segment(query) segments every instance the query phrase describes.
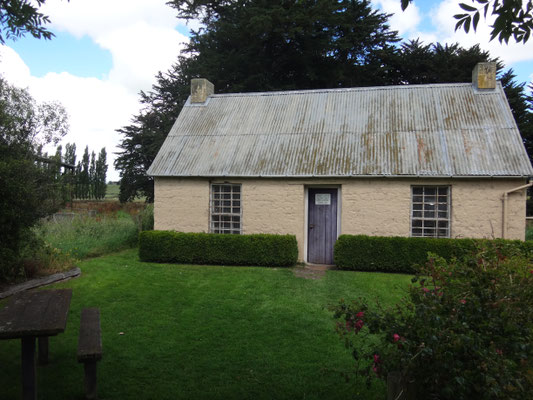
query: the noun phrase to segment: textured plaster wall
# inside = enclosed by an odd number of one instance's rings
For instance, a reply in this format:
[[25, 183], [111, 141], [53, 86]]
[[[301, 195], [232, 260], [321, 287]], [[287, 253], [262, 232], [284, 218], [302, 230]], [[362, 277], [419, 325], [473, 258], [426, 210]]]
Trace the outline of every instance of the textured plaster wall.
[[243, 206], [243, 233], [248, 234], [258, 233], [291, 234], [296, 235], [299, 249], [299, 258], [303, 260], [305, 237], [305, 193], [303, 184], [291, 181], [269, 180], [244, 180], [242, 184]]
[[198, 180], [167, 178], [156, 178], [154, 186], [155, 195], [154, 210], [154, 228], [157, 230], [174, 230], [184, 232], [208, 232], [209, 210], [209, 183], [205, 180]]
[[[413, 179], [399, 180], [385, 179], [381, 180], [356, 180], [343, 183], [342, 188], [343, 199], [342, 212], [342, 233], [387, 236], [410, 236], [410, 198], [412, 185], [451, 185], [452, 218], [451, 225], [451, 237], [492, 238], [502, 237], [502, 227], [503, 209], [502, 196], [503, 192], [525, 184], [524, 180], [517, 179], [513, 180], [417, 180]], [[525, 190], [510, 194], [508, 204], [507, 237], [513, 239], [525, 239]]]
[[[244, 234], [261, 233], [296, 234], [299, 247], [299, 259], [304, 260], [306, 233], [305, 187], [318, 185], [341, 188], [340, 205], [341, 212], [340, 233], [391, 236], [410, 236], [410, 213], [411, 185], [450, 185], [452, 200], [451, 237], [502, 237], [503, 192], [525, 184], [524, 180], [458, 180], [372, 179], [313, 180], [231, 179], [231, 183], [241, 183], [243, 199], [242, 208]], [[209, 179], [198, 179], [155, 178], [155, 229], [171, 229], [186, 232], [207, 232], [209, 217]], [[509, 194], [508, 211], [508, 238], [525, 239], [525, 191]]]

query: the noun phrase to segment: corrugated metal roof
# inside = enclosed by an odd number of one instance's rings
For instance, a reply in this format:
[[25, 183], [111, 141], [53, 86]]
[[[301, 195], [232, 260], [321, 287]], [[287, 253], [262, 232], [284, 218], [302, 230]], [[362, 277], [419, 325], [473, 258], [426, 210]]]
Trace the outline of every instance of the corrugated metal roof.
[[531, 176], [533, 171], [500, 83], [495, 89], [480, 91], [473, 88], [471, 84], [440, 84], [321, 90], [211, 95], [203, 105], [186, 103], [148, 172], [152, 176], [259, 177], [423, 176], [434, 177], [465, 176]]

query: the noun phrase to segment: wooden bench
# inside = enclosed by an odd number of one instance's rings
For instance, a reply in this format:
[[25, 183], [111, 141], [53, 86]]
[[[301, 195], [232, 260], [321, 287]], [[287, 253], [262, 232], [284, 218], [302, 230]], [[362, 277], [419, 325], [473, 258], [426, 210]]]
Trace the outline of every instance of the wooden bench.
[[102, 343], [101, 338], [100, 315], [98, 308], [87, 308], [82, 310], [81, 315], [79, 339], [77, 357], [79, 363], [84, 362], [84, 369], [85, 395], [86, 399], [97, 399], [97, 383], [96, 364], [102, 357]]

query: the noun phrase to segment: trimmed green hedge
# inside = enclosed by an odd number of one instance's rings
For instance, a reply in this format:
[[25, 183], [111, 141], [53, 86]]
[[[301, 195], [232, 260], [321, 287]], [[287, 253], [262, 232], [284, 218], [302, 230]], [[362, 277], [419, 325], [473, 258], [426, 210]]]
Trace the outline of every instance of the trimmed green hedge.
[[170, 231], [144, 231], [139, 234], [139, 256], [142, 261], [193, 264], [249, 265], [260, 266], [288, 266], [293, 265], [297, 262], [298, 252], [296, 237], [292, 235], [257, 234], [249, 235], [233, 235], [198, 233], [185, 233]]
[[401, 237], [384, 237], [360, 235], [341, 235], [335, 244], [334, 253], [334, 262], [339, 269], [366, 271], [401, 272], [412, 273], [415, 265], [423, 265], [427, 259], [427, 253], [432, 252], [448, 260], [454, 257], [460, 258], [467, 253], [474, 251], [480, 246], [490, 243], [498, 248], [505, 256], [518, 252], [530, 257], [533, 253], [533, 243], [514, 240], [497, 239], [493, 240], [481, 239], [457, 239], [435, 238]]

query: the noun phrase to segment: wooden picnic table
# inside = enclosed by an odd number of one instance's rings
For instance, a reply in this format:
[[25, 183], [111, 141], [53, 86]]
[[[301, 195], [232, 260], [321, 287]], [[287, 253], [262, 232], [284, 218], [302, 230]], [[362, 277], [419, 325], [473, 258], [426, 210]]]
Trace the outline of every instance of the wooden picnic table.
[[35, 357], [36, 339], [39, 339], [39, 364], [45, 364], [48, 360], [48, 337], [64, 332], [72, 294], [72, 289], [59, 289], [57, 290], [41, 290], [29, 292], [24, 292], [14, 295], [6, 306], [0, 310], [0, 339], [21, 339], [22, 383], [23, 400], [33, 400], [37, 399], [36, 376], [36, 361]]

